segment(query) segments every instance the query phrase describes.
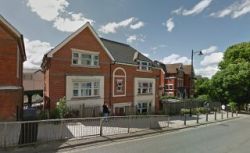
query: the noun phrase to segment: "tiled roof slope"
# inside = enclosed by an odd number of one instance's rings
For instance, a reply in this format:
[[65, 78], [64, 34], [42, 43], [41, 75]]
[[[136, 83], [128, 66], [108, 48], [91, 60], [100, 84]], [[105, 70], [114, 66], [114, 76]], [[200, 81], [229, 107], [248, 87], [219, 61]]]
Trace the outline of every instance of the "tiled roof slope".
[[112, 40], [108, 40], [103, 38], [101, 38], [101, 40], [106, 48], [107, 48], [115, 60], [117, 62], [131, 64], [137, 64], [137, 62], [133, 59], [137, 51], [138, 53], [137, 59], [140, 60], [150, 62], [153, 64], [153, 61], [148, 58], [142, 54], [132, 47], [127, 44], [122, 43], [113, 41]]

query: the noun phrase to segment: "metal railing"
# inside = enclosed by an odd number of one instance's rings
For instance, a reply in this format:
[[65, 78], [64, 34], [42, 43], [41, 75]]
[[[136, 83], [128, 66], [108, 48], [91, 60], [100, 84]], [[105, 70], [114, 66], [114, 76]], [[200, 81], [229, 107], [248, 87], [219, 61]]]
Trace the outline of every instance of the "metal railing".
[[47, 142], [55, 140], [61, 140], [74, 139], [87, 138], [95, 136], [104, 136], [135, 132], [155, 128], [162, 128], [167, 127], [169, 119], [167, 115], [144, 115], [138, 116], [132, 115], [130, 116], [112, 116], [105, 118], [106, 117], [86, 118], [81, 118], [59, 119], [42, 120], [34, 121], [5, 122], [0, 122], [0, 147], [5, 147], [23, 145]]
[[229, 116], [229, 112], [216, 112], [218, 113], [204, 114], [200, 114], [189, 116], [187, 114], [183, 115], [176, 116], [158, 115], [141, 115], [119, 116], [102, 117], [90, 118], [80, 118], [58, 119], [31, 121], [7, 122], [0, 122], [0, 148], [23, 145], [40, 143], [44, 143], [56, 140], [81, 139], [100, 136], [106, 136], [136, 132], [150, 129], [173, 128], [181, 128], [187, 126], [199, 124], [216, 120], [221, 120], [231, 118], [237, 115], [231, 114]]

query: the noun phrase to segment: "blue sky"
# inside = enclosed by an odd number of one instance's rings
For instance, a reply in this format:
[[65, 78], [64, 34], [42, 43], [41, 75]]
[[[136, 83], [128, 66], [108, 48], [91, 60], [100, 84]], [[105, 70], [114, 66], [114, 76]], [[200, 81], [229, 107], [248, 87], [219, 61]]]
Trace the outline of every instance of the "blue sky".
[[88, 21], [92, 24], [98, 34], [102, 37], [129, 44], [151, 58], [159, 60], [165, 63], [169, 63], [182, 62], [186, 64], [190, 63], [191, 50], [202, 50], [206, 53], [203, 57], [195, 56], [194, 60], [196, 73], [211, 77], [217, 70], [217, 63], [222, 60], [224, 50], [229, 46], [233, 44], [250, 40], [250, 15], [250, 0], [159, 0], [155, 1], [151, 0], [0, 0], [0, 14], [4, 17], [24, 35], [25, 39], [26, 50], [28, 58], [24, 65], [27, 68], [39, 68], [43, 55], [51, 48], [55, 46], [59, 43], [71, 33]]

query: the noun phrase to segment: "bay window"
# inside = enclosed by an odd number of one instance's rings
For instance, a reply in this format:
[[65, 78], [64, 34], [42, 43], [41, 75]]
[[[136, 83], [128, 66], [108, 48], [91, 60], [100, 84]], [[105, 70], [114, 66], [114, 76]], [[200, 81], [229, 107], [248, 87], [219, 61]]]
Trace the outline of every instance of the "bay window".
[[100, 94], [100, 82], [98, 81], [85, 81], [83, 82], [74, 82], [73, 85], [73, 97], [90, 97], [99, 96]]
[[138, 85], [138, 94], [152, 94], [152, 84], [154, 83], [150, 82], [139, 82]]

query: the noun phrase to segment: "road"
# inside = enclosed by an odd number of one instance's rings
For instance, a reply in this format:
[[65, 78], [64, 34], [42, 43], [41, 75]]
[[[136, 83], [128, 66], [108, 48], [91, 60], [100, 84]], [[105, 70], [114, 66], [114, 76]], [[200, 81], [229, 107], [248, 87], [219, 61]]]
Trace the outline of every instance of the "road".
[[190, 129], [185, 130], [172, 133], [166, 133], [143, 138], [110, 143], [108, 144], [102, 144], [95, 146], [93, 146], [71, 150], [70, 152], [79, 153], [143, 153], [250, 153], [250, 118], [248, 117], [239, 119], [230, 121], [198, 128]]

